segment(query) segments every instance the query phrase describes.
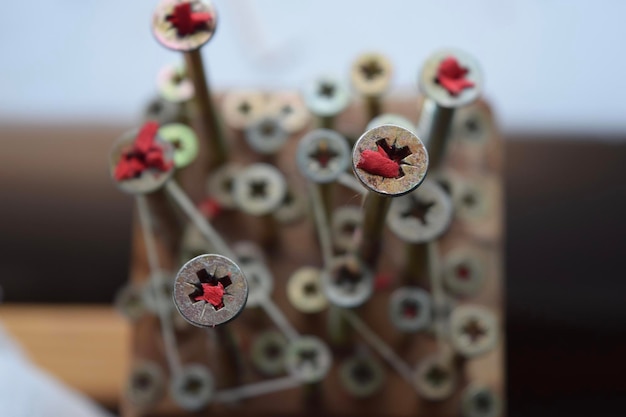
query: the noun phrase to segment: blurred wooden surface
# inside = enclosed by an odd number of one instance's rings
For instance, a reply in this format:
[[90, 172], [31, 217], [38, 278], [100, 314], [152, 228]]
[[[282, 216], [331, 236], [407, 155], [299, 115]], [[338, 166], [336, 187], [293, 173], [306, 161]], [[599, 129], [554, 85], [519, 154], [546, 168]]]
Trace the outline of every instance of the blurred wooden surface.
[[0, 321], [10, 335], [14, 337], [26, 354], [33, 362], [71, 387], [108, 406], [116, 406], [127, 374], [130, 344], [130, 328], [125, 320], [110, 307], [79, 305], [56, 306], [40, 304], [7, 304], [0, 307]]

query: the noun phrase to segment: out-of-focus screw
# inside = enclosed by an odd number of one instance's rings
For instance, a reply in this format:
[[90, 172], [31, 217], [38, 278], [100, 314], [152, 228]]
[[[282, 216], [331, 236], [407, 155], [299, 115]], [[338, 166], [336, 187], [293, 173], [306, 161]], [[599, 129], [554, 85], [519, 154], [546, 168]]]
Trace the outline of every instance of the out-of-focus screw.
[[359, 207], [355, 206], [340, 206], [333, 212], [332, 219], [331, 230], [335, 249], [341, 252], [350, 252], [355, 250], [355, 232], [361, 228], [363, 217], [363, 213]]
[[225, 123], [233, 129], [243, 131], [247, 129], [250, 125], [258, 120], [267, 113], [267, 100], [261, 92], [250, 90], [235, 90], [226, 93], [223, 99], [221, 107]]
[[206, 188], [207, 194], [211, 197], [217, 200], [221, 207], [228, 209], [234, 209], [237, 205], [234, 196], [234, 185], [236, 176], [243, 170], [242, 166], [238, 164], [230, 162], [221, 166], [210, 173], [207, 179]]
[[407, 118], [401, 115], [392, 113], [384, 113], [371, 119], [367, 125], [366, 130], [369, 130], [379, 126], [388, 124], [395, 125], [402, 127], [408, 130], [413, 132], [417, 132], [417, 128], [415, 124]]
[[214, 390], [214, 379], [212, 374], [204, 365], [196, 364], [191, 364], [184, 367], [181, 372], [173, 376], [170, 386], [170, 393], [175, 403], [184, 410], [189, 411], [198, 411], [206, 407], [210, 402], [213, 396]]
[[461, 355], [467, 357], [475, 357], [487, 353], [497, 346], [499, 338], [499, 331], [497, 321], [493, 313], [489, 310], [481, 306], [475, 305], [461, 305], [453, 310], [450, 316], [450, 337], [451, 343], [455, 350]]
[[354, 308], [360, 306], [369, 299], [373, 291], [373, 284], [374, 278], [372, 270], [360, 261], [357, 257], [350, 255], [335, 258], [332, 263], [331, 269], [322, 273], [322, 278], [323, 288], [329, 301], [334, 305], [345, 308]]
[[340, 365], [339, 371], [340, 381], [349, 394], [357, 398], [364, 398], [369, 397], [380, 391], [385, 382], [386, 376], [386, 372], [379, 362], [369, 355], [358, 355], [349, 358]]
[[191, 164], [196, 159], [198, 152], [198, 141], [195, 132], [187, 125], [179, 123], [172, 123], [160, 127], [158, 133], [162, 139], [170, 143], [173, 148], [173, 158], [175, 167], [179, 169], [183, 168]]
[[417, 366], [415, 377], [415, 386], [417, 391], [423, 398], [431, 400], [442, 400], [451, 396], [456, 388], [458, 378], [456, 370], [454, 369], [450, 360], [439, 354], [424, 357]]
[[147, 310], [142, 297], [141, 287], [135, 283], [128, 282], [119, 289], [115, 296], [114, 304], [119, 313], [133, 323], [145, 315]]
[[248, 293], [248, 286], [247, 281], [239, 267], [230, 259], [220, 255], [200, 255], [190, 260], [181, 268], [176, 277], [174, 291], [174, 302], [180, 314], [193, 325], [200, 327], [214, 327], [228, 322], [238, 316], [243, 310], [246, 304]]
[[308, 202], [304, 194], [298, 192], [293, 185], [288, 185], [283, 201], [274, 214], [274, 218], [280, 223], [284, 225], [288, 225], [296, 223], [304, 219], [308, 209], [307, 206]]
[[275, 331], [265, 331], [256, 337], [253, 342], [251, 349], [252, 362], [256, 369], [264, 375], [269, 376], [275, 376], [279, 375], [285, 371], [285, 359], [287, 347], [287, 341], [282, 333]]
[[245, 137], [246, 141], [251, 148], [258, 153], [264, 155], [272, 155], [277, 153], [285, 144], [289, 136], [287, 132], [283, 129], [279, 119], [274, 117], [264, 116], [250, 123], [245, 132]]
[[489, 213], [490, 203], [487, 192], [485, 190], [485, 185], [475, 180], [461, 180], [457, 187], [457, 193], [453, 197], [458, 216], [461, 219], [470, 221], [485, 217]]
[[352, 65], [351, 74], [351, 78], [352, 84], [356, 91], [360, 93], [366, 101], [368, 113], [368, 121], [381, 114], [381, 97], [389, 88], [392, 76], [392, 66], [390, 61], [384, 56], [378, 53], [366, 53], [359, 56]]
[[423, 67], [419, 79], [420, 89], [426, 98], [424, 101], [418, 127], [418, 132], [428, 148], [433, 168], [438, 167], [444, 155], [452, 119], [455, 109], [470, 104], [479, 97], [482, 86], [482, 75], [475, 60], [461, 50], [439, 50], [429, 57]]
[[426, 329], [430, 325], [432, 320], [431, 313], [431, 302], [430, 295], [425, 291], [421, 289], [412, 287], [402, 287], [395, 290], [391, 295], [389, 302], [389, 310], [391, 322], [398, 330], [405, 332], [415, 332]]
[[455, 113], [452, 124], [451, 133], [451, 139], [460, 141], [467, 144], [484, 145], [494, 133], [493, 124], [486, 108], [475, 103], [466, 107], [460, 109]]
[[311, 115], [299, 94], [291, 92], [278, 92], [270, 95], [267, 110], [268, 114], [278, 118], [283, 129], [290, 134], [296, 133], [308, 126], [311, 120]]
[[316, 337], [310, 336], [302, 336], [290, 343], [287, 348], [286, 359], [286, 366], [289, 372], [301, 381], [308, 384], [314, 384], [320, 382], [326, 375], [330, 369], [332, 364], [332, 355], [327, 345]]
[[458, 296], [471, 296], [476, 294], [482, 287], [485, 281], [485, 269], [484, 262], [478, 254], [466, 249], [456, 249], [446, 255], [443, 264], [443, 279], [444, 283], [451, 292]]
[[283, 201], [286, 191], [286, 183], [283, 175], [278, 169], [271, 165], [263, 163], [257, 163], [249, 166], [239, 173], [235, 179], [233, 191], [235, 200], [239, 208], [245, 212], [252, 215], [261, 216], [269, 215], [277, 209]]
[[163, 309], [162, 314], [170, 314], [174, 309], [172, 298], [174, 283], [172, 274], [162, 270], [158, 270], [151, 273], [150, 279], [146, 283], [142, 292], [142, 297], [144, 304], [149, 311], [155, 314], [159, 315], [159, 309]]
[[185, 112], [183, 106], [179, 103], [175, 103], [167, 100], [161, 97], [155, 97], [148, 102], [144, 110], [143, 119], [146, 121], [155, 120], [161, 125], [172, 123], [179, 123], [185, 119]]
[[328, 305], [328, 301], [323, 291], [321, 281], [321, 270], [311, 267], [302, 267], [294, 272], [290, 277], [287, 284], [287, 297], [292, 306], [299, 311], [305, 313], [318, 313], [326, 309]]
[[159, 72], [157, 76], [157, 87], [160, 94], [165, 100], [176, 103], [182, 103], [191, 100], [194, 96], [194, 88], [193, 83], [188, 77], [185, 68], [180, 65], [174, 65], [170, 64], [163, 67]]
[[159, 365], [153, 362], [145, 360], [142, 360], [134, 365], [130, 372], [125, 390], [126, 396], [130, 402], [139, 407], [144, 408], [148, 408], [157, 404], [163, 397], [165, 389], [165, 377], [163, 371]]
[[475, 384], [471, 384], [463, 390], [461, 397], [461, 413], [462, 417], [499, 417], [502, 413], [503, 406], [501, 398], [490, 388], [485, 386]]
[[251, 263], [242, 264], [241, 267], [247, 279], [249, 290], [248, 299], [246, 307], [259, 307], [265, 300], [269, 298], [273, 289], [273, 280], [272, 276], [264, 263], [258, 262], [249, 262]]
[[332, 129], [335, 117], [347, 107], [351, 100], [350, 88], [347, 84], [332, 76], [322, 76], [313, 80], [306, 85], [303, 91], [303, 99], [310, 112], [318, 117], [318, 127]]

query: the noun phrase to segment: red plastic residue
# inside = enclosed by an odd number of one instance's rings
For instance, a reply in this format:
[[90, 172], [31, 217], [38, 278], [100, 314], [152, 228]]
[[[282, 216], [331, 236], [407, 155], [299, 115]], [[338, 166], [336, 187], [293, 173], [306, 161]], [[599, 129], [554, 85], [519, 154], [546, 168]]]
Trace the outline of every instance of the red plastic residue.
[[437, 71], [436, 79], [439, 84], [448, 91], [449, 94], [455, 96], [461, 93], [464, 89], [474, 87], [474, 83], [466, 79], [465, 77], [468, 72], [467, 68], [464, 68], [460, 66], [456, 58], [449, 56], [442, 61]]
[[201, 295], [199, 295], [194, 298], [195, 301], [204, 301], [211, 304], [217, 311], [224, 306], [223, 300], [224, 290], [223, 284], [219, 282], [215, 285], [204, 283], [201, 284], [203, 292]]
[[139, 177], [145, 170], [150, 168], [165, 172], [172, 168], [174, 162], [166, 162], [164, 158], [163, 148], [158, 144], [154, 140], [159, 127], [158, 122], [150, 121], [144, 124], [140, 130], [131, 149], [123, 153], [115, 168], [114, 177], [117, 181], [127, 180]]
[[184, 36], [191, 35], [199, 29], [207, 25], [211, 21], [212, 17], [210, 13], [206, 12], [193, 12], [192, 9], [191, 3], [186, 2], [178, 4], [175, 6], [172, 14], [166, 17], [166, 20], [172, 24], [176, 28], [178, 36]]

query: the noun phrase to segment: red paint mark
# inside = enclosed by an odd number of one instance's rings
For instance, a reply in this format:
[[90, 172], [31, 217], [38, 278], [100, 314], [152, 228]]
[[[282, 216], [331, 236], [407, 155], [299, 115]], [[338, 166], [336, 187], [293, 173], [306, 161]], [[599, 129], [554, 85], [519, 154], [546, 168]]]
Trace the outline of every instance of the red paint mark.
[[155, 169], [162, 172], [166, 172], [172, 168], [173, 162], [166, 162], [164, 158], [163, 148], [154, 141], [159, 126], [157, 122], [149, 121], [144, 124], [138, 133], [131, 149], [123, 153], [115, 168], [114, 177], [117, 181], [127, 180], [139, 177], [146, 169]]
[[468, 267], [464, 265], [462, 265], [457, 268], [457, 276], [463, 280], [465, 280], [469, 279], [470, 273], [470, 271]]
[[375, 277], [374, 283], [374, 287], [375, 291], [383, 291], [389, 289], [393, 283], [393, 278], [391, 275], [387, 274], [383, 274], [381, 273]]
[[414, 318], [417, 316], [418, 312], [417, 306], [413, 304], [406, 304], [403, 308], [403, 313], [406, 318]]
[[464, 89], [474, 87], [474, 83], [466, 79], [465, 77], [469, 70], [460, 66], [456, 58], [449, 56], [442, 61], [437, 71], [436, 80], [439, 84], [447, 90], [449, 94], [455, 96], [462, 92]]
[[399, 163], [389, 157], [385, 151], [378, 145], [378, 152], [366, 149], [361, 153], [361, 157], [357, 165], [357, 168], [361, 169], [373, 175], [378, 175], [387, 178], [399, 178], [401, 173]]
[[217, 200], [210, 197], [208, 197], [201, 201], [198, 205], [199, 210], [204, 214], [204, 216], [211, 220], [217, 217], [222, 211], [222, 207]]
[[203, 293], [199, 295], [194, 298], [195, 301], [204, 301], [211, 304], [216, 310], [221, 309], [224, 305], [223, 301], [224, 289], [223, 284], [219, 282], [215, 285], [204, 283], [201, 284]]
[[198, 30], [206, 26], [212, 19], [211, 13], [205, 12], [193, 12], [192, 9], [191, 3], [187, 2], [178, 4], [175, 6], [172, 14], [166, 17], [166, 20], [172, 24], [176, 28], [178, 36], [182, 37], [193, 34]]

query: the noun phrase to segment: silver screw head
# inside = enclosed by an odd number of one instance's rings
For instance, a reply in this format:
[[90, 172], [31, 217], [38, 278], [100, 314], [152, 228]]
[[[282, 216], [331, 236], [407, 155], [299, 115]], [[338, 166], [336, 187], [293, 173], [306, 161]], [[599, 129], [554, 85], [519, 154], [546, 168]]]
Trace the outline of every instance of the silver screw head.
[[256, 263], [265, 264], [266, 260], [263, 250], [256, 242], [247, 240], [239, 241], [232, 245], [232, 249], [236, 256], [238, 260], [240, 267], [243, 269], [249, 265], [256, 264]]
[[452, 395], [456, 387], [458, 378], [457, 373], [450, 361], [445, 359], [442, 355], [436, 354], [423, 358], [417, 366], [415, 376], [415, 387], [420, 396], [426, 399], [436, 401], [446, 399]]
[[245, 135], [246, 141], [250, 147], [259, 154], [268, 155], [275, 154], [283, 148], [289, 138], [289, 134], [283, 129], [279, 119], [269, 116], [265, 116], [254, 121], [246, 128]]
[[246, 277], [248, 284], [248, 300], [246, 306], [247, 308], [260, 306], [264, 301], [270, 298], [273, 287], [273, 279], [271, 274], [266, 265], [260, 262], [254, 262], [250, 263], [242, 264], [241, 267]]
[[161, 68], [157, 76], [157, 88], [162, 98], [170, 102], [179, 103], [187, 102], [193, 98], [195, 93], [193, 82], [188, 76], [184, 67], [184, 66], [176, 64], [169, 64]]
[[114, 303], [115, 308], [120, 314], [131, 322], [134, 322], [138, 320], [146, 314], [147, 309], [142, 297], [142, 290], [140, 286], [132, 282], [127, 282], [118, 290], [115, 296]]
[[441, 237], [449, 228], [454, 214], [452, 201], [446, 192], [436, 183], [426, 179], [419, 188], [408, 194], [392, 200], [387, 218], [387, 223], [390, 229], [399, 237], [406, 242], [413, 243], [425, 243]]
[[[442, 49], [432, 54], [426, 61], [421, 71], [419, 78], [419, 87], [423, 94], [428, 98], [433, 100], [437, 105], [447, 108], [455, 108], [465, 106], [476, 100], [480, 95], [483, 83], [481, 70], [477, 62], [471, 56], [464, 52], [456, 49]], [[442, 64], [446, 64], [445, 60], [455, 60], [459, 67], [455, 75], [456, 81], [463, 79], [473, 85], [454, 93], [445, 87], [445, 83], [438, 79]]]
[[[206, 0], [162, 0], [157, 6], [152, 19], [152, 31], [157, 40], [166, 48], [182, 52], [189, 52], [198, 49], [210, 40], [215, 31], [217, 23], [217, 15], [212, 3]], [[189, 20], [189, 13], [191, 13], [191, 24], [186, 24]]]
[[184, 367], [180, 373], [174, 375], [170, 383], [170, 393], [172, 398], [177, 405], [184, 410], [189, 411], [197, 411], [206, 407], [211, 401], [214, 393], [215, 385], [213, 375], [204, 365], [198, 364], [191, 364]]
[[332, 218], [331, 230], [334, 244], [337, 250], [343, 252], [348, 252], [355, 248], [355, 232], [360, 229], [363, 221], [363, 212], [360, 207], [354, 206], [340, 206], [334, 212]]
[[331, 270], [322, 272], [322, 285], [325, 293], [329, 301], [334, 305], [345, 308], [354, 308], [359, 306], [366, 302], [371, 296], [373, 291], [374, 274], [368, 267], [355, 256], [351, 255], [343, 255], [332, 260]]
[[225, 94], [221, 105], [223, 118], [226, 124], [230, 127], [236, 130], [246, 130], [252, 124], [267, 114], [268, 108], [267, 100], [264, 94], [258, 91], [252, 90], [233, 90]]
[[389, 88], [391, 83], [393, 72], [392, 65], [389, 59], [380, 53], [366, 53], [360, 55], [354, 62], [351, 69], [351, 79], [354, 89], [364, 96], [373, 97], [379, 96], [385, 93]]
[[476, 384], [471, 384], [463, 390], [461, 397], [461, 413], [462, 417], [498, 417], [502, 414], [503, 408], [502, 399], [489, 387]]
[[402, 127], [410, 131], [415, 133], [417, 132], [417, 128], [415, 124], [407, 118], [401, 115], [392, 113], [385, 113], [371, 119], [367, 125], [366, 130], [369, 130], [379, 126], [388, 124], [395, 125]]
[[287, 283], [287, 298], [293, 307], [297, 310], [304, 313], [318, 313], [326, 309], [328, 305], [328, 300], [322, 289], [321, 276], [322, 273], [320, 269], [311, 267], [302, 267], [294, 272], [290, 277]]
[[132, 194], [145, 194], [153, 192], [161, 188], [172, 176], [174, 172], [173, 151], [173, 147], [156, 133], [154, 139], [154, 147], [162, 150], [163, 162], [167, 169], [163, 170], [156, 168], [144, 168], [139, 175], [132, 178], [120, 180], [116, 179], [116, 170], [120, 161], [133, 153], [136, 139], [141, 129], [133, 129], [126, 132], [116, 140], [110, 153], [109, 166], [111, 176], [118, 188], [124, 192]]
[[305, 195], [297, 191], [293, 185], [288, 185], [284, 198], [280, 206], [274, 214], [274, 218], [283, 225], [288, 225], [296, 223], [304, 219], [308, 209], [308, 201], [305, 196]]
[[234, 185], [236, 176], [243, 170], [243, 167], [237, 163], [229, 162], [212, 171], [207, 178], [206, 187], [206, 191], [209, 196], [217, 200], [222, 207], [228, 209], [234, 209], [237, 205], [234, 196]]
[[251, 354], [252, 362], [255, 368], [264, 375], [269, 376], [277, 376], [281, 374], [285, 371], [285, 359], [287, 348], [287, 341], [282, 333], [273, 330], [266, 331], [258, 335], [254, 340], [251, 347]]
[[451, 139], [467, 144], [476, 145], [484, 145], [494, 134], [494, 127], [487, 109], [479, 104], [473, 104], [460, 109], [454, 114], [452, 123], [451, 134]]
[[165, 376], [161, 367], [155, 362], [145, 360], [141, 360], [133, 366], [129, 374], [125, 390], [126, 396], [130, 402], [139, 407], [146, 408], [153, 406], [159, 402], [163, 397], [165, 389]]
[[144, 110], [143, 118], [145, 121], [156, 120], [161, 125], [178, 122], [181, 118], [183, 111], [181, 104], [166, 100], [162, 97], [155, 97], [148, 102]]
[[291, 134], [297, 133], [307, 127], [311, 120], [311, 115], [304, 103], [301, 95], [293, 92], [278, 92], [269, 96], [267, 108], [268, 114], [279, 119], [282, 129]]
[[447, 288], [454, 294], [458, 296], [470, 296], [474, 295], [483, 287], [485, 280], [485, 268], [484, 261], [478, 254], [468, 249], [459, 248], [452, 251], [446, 255], [443, 261], [443, 281]]
[[349, 104], [351, 100], [351, 96], [349, 86], [344, 82], [334, 77], [326, 75], [327, 76], [321, 76], [313, 80], [306, 84], [302, 94], [304, 101], [310, 112], [319, 117], [332, 117], [342, 112]]
[[173, 158], [175, 167], [179, 169], [183, 168], [191, 164], [196, 158], [198, 153], [199, 147], [197, 136], [194, 130], [190, 127], [181, 123], [170, 123], [160, 127], [158, 133], [161, 138], [167, 142], [170, 143], [173, 149]]
[[307, 133], [300, 141], [296, 153], [296, 158], [299, 170], [308, 180], [317, 183], [329, 183], [335, 181], [340, 175], [346, 171], [350, 163], [350, 149], [345, 138], [335, 131], [327, 129], [317, 129]]
[[282, 173], [272, 165], [263, 163], [256, 163], [249, 166], [237, 175], [235, 179], [233, 191], [235, 200], [238, 207], [243, 211], [250, 215], [261, 216], [270, 214], [279, 208], [285, 196], [287, 188], [285, 179]]
[[489, 212], [492, 203], [489, 199], [489, 194], [486, 190], [486, 184], [480, 182], [476, 180], [461, 180], [457, 186], [456, 193], [453, 198], [457, 214], [460, 219], [470, 221], [485, 218]]
[[[352, 154], [353, 169], [358, 179], [364, 184], [367, 189], [386, 196], [398, 196], [406, 194], [416, 189], [425, 178], [428, 167], [428, 154], [422, 142], [413, 132], [396, 125], [382, 125], [366, 131], [355, 143]], [[376, 169], [383, 164], [394, 164], [396, 171], [392, 174], [383, 174]], [[379, 156], [374, 158], [373, 153]]]
[[174, 285], [173, 274], [163, 270], [158, 270], [151, 274], [150, 278], [145, 284], [142, 290], [142, 298], [147, 310], [157, 315], [161, 313], [166, 314], [172, 313], [174, 309], [172, 298]]
[[214, 327], [229, 322], [238, 316], [245, 307], [248, 295], [248, 283], [241, 269], [230, 259], [221, 255], [207, 254], [192, 259], [182, 266], [176, 277], [174, 288], [174, 302], [179, 312], [190, 324], [200, 327]]
[[407, 287], [402, 287], [393, 291], [390, 297], [389, 306], [389, 312], [392, 325], [402, 332], [415, 332], [426, 329], [431, 325], [432, 319], [431, 312], [432, 308], [430, 295], [425, 291], [419, 288]]
[[352, 356], [341, 364], [339, 370], [339, 374], [342, 385], [349, 394], [357, 398], [364, 398], [369, 397], [377, 393], [384, 385], [386, 378], [385, 370], [379, 362], [370, 356]]
[[286, 367], [289, 373], [304, 383], [310, 384], [320, 382], [327, 374], [332, 364], [332, 355], [327, 345], [317, 337], [311, 336], [301, 336], [290, 343], [287, 348], [286, 359], [285, 358]]
[[455, 308], [450, 315], [450, 337], [451, 343], [455, 350], [461, 355], [467, 357], [474, 357], [482, 355], [490, 351], [497, 346], [499, 338], [499, 331], [497, 321], [495, 315], [489, 310], [484, 307], [476, 305], [462, 305]]

